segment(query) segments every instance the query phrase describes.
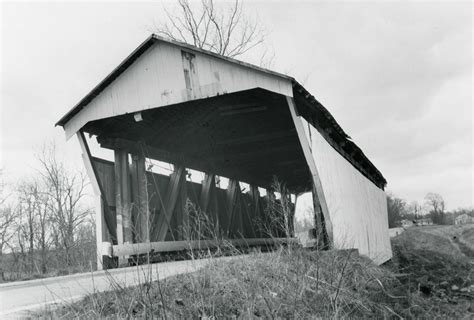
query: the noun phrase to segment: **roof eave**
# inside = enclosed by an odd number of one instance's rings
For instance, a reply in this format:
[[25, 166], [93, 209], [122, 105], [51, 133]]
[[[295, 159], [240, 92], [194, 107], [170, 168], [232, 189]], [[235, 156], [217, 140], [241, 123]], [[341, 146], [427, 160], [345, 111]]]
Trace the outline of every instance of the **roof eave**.
[[153, 33], [143, 42], [129, 55], [114, 69], [97, 85], [83, 98], [58, 121], [54, 126], [63, 126], [76, 114], [112, 82], [116, 78], [124, 71], [144, 52], [148, 49], [155, 40]]
[[[343, 140], [343, 142], [351, 147], [362, 159], [361, 164], [368, 167], [373, 174], [379, 181], [380, 185], [383, 189], [386, 187], [387, 183], [386, 179], [373, 163], [372, 163], [360, 148], [351, 139], [345, 132], [328, 110], [296, 80], [293, 80], [293, 86], [296, 91], [303, 96], [307, 103], [320, 110], [331, 124], [337, 133]], [[374, 183], [378, 184], [375, 180]]]
[[151, 46], [154, 42], [159, 41], [171, 44], [182, 48], [214, 57], [235, 64], [269, 74], [292, 81], [295, 81], [292, 77], [254, 65], [228, 57], [223, 56], [194, 46], [189, 44], [163, 38], [154, 34], [152, 34], [143, 42], [128, 56], [111, 72], [82, 99], [59, 120], [55, 125], [64, 127], [67, 122], [78, 113], [112, 82], [116, 78], [123, 72]]

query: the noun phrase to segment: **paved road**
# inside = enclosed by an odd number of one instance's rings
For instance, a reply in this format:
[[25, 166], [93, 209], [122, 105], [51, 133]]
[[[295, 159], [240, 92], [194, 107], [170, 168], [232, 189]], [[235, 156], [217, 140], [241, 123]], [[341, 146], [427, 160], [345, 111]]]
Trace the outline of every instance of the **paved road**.
[[[0, 319], [15, 319], [27, 316], [28, 311], [40, 309], [48, 305], [58, 304], [77, 300], [93, 292], [112, 290], [112, 282], [118, 283], [122, 286], [131, 286], [142, 283], [151, 277], [154, 280], [160, 279], [179, 274], [195, 271], [211, 261], [207, 259], [202, 260], [169, 262], [116, 269], [105, 271], [98, 271], [91, 273], [86, 273], [57, 277], [2, 284], [0, 286]], [[227, 260], [233, 257], [225, 257], [218, 260]]]

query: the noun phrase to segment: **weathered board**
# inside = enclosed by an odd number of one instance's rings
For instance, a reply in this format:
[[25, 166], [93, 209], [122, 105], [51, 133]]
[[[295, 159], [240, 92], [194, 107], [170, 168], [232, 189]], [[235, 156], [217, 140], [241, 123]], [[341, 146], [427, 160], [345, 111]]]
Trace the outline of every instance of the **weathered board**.
[[90, 121], [193, 100], [217, 96], [223, 94], [258, 88], [266, 89], [283, 95], [292, 96], [292, 87], [291, 80], [269, 73], [249, 68], [227, 60], [182, 47], [167, 42], [157, 41], [97, 96], [90, 103], [69, 121], [64, 126], [67, 139]]
[[306, 136], [311, 142], [311, 150], [319, 175], [333, 229], [334, 247], [339, 248], [357, 248], [361, 254], [367, 255], [375, 262], [381, 264], [392, 257], [388, 227], [388, 219], [386, 197], [386, 193], [364, 176], [332, 147], [316, 129], [302, 118], [300, 118], [304, 126], [310, 129], [306, 131]]
[[[227, 190], [215, 187], [214, 179], [207, 181], [207, 188], [201, 184], [185, 180], [184, 170], [178, 181], [173, 181], [173, 175], [169, 176], [146, 171], [146, 180], [149, 215], [149, 241], [153, 242], [164, 241], [181, 241], [187, 239], [195, 240], [220, 238], [222, 237], [231, 239], [252, 238], [285, 237], [285, 233], [280, 227], [282, 221], [266, 215], [266, 209], [267, 198], [258, 195], [258, 188], [253, 187], [247, 192], [243, 193], [238, 182], [234, 181]], [[110, 209], [106, 219], [110, 219], [112, 225], [117, 229], [116, 206], [116, 190], [114, 162], [93, 158], [93, 162], [97, 170], [99, 183], [104, 191], [106, 199]], [[133, 166], [132, 161], [131, 180], [131, 207], [144, 207], [142, 194], [135, 192]], [[132, 221], [131, 230], [134, 242], [147, 242], [139, 240], [140, 234], [144, 234], [142, 229], [143, 221], [134, 215]], [[206, 210], [201, 210], [201, 204], [205, 199], [207, 203]], [[112, 234], [121, 234], [114, 229], [108, 231]], [[165, 210], [170, 210], [169, 219], [165, 214]], [[169, 189], [176, 183], [174, 191]], [[173, 197], [173, 205], [169, 202]], [[175, 196], [170, 194], [176, 192]]]
[[98, 181], [101, 186], [101, 189], [105, 198], [105, 202], [108, 206], [108, 208], [103, 208], [106, 210], [101, 210], [104, 217], [104, 221], [107, 228], [107, 232], [102, 232], [102, 241], [108, 241], [112, 243], [116, 243], [117, 234], [116, 231], [116, 227], [117, 223], [116, 218], [116, 208], [115, 204], [116, 200], [115, 193], [115, 181], [114, 168], [113, 163], [100, 159], [96, 158], [92, 158], [92, 162], [96, 170], [97, 178]]

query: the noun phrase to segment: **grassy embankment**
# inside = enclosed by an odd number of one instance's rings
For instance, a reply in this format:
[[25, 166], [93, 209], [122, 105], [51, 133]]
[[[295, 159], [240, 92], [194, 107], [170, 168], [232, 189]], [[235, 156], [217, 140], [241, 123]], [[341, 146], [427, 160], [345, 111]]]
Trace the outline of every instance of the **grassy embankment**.
[[55, 310], [48, 310], [36, 315], [41, 317], [93, 319], [100, 318], [162, 318], [166, 319], [189, 318], [217, 319], [222, 318], [293, 318], [297, 319], [316, 318], [469, 318], [474, 315], [473, 256], [466, 255], [469, 251], [461, 250], [459, 243], [468, 243], [474, 234], [474, 228], [436, 227], [414, 227], [393, 240], [394, 257], [392, 261], [380, 267], [350, 251], [330, 252], [317, 252], [294, 248], [283, 248], [271, 253], [255, 253], [237, 258], [229, 262], [215, 262], [195, 273], [178, 276], [156, 282], [147, 283], [131, 288], [120, 288], [112, 292], [93, 294], [78, 302]]

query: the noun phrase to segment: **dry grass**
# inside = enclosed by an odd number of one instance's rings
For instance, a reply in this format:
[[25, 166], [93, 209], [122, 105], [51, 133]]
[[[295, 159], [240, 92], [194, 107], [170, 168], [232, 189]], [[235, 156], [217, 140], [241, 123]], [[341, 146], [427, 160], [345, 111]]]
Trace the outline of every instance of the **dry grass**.
[[371, 315], [389, 316], [395, 314], [390, 305], [397, 301], [403, 302], [404, 298], [390, 295], [385, 288], [393, 288], [397, 281], [390, 273], [374, 265], [368, 260], [350, 251], [318, 253], [294, 248], [290, 250], [281, 248], [274, 253], [255, 253], [237, 258], [229, 262], [216, 261], [196, 273], [182, 275], [158, 282], [147, 283], [136, 287], [92, 295], [78, 303], [43, 315], [70, 318], [125, 318], [129, 317], [148, 318], [228, 318], [307, 318], [311, 315], [318, 315], [325, 318], [351, 316], [360, 317]]
[[402, 284], [404, 284], [409, 292], [417, 292], [423, 297], [427, 306], [431, 306], [430, 313], [434, 316], [456, 318], [472, 318], [474, 310], [474, 260], [472, 256], [466, 255], [464, 248], [460, 249], [459, 242], [455, 239], [459, 239], [459, 228], [451, 226], [436, 226], [432, 227], [412, 228], [393, 240], [392, 246], [394, 250], [394, 258], [390, 266]]
[[474, 225], [472, 224], [468, 226], [463, 228], [462, 229], [460, 239], [460, 241], [466, 245], [468, 247], [474, 252]]
[[[50, 318], [85, 319], [108, 318], [209, 319], [232, 318], [240, 319], [259, 318], [267, 319], [284, 318], [298, 319], [331, 318], [468, 318], [474, 309], [471, 296], [461, 294], [452, 290], [443, 289], [455, 284], [461, 286], [470, 284], [470, 269], [467, 261], [411, 248], [407, 243], [395, 243], [396, 258], [389, 266], [379, 267], [352, 251], [334, 251], [324, 252], [310, 251], [299, 248], [281, 248], [275, 252], [244, 255], [227, 262], [216, 260], [200, 271], [130, 288], [119, 288], [111, 292], [94, 294], [77, 303], [54, 310], [46, 311], [35, 316]], [[441, 284], [449, 278], [448, 284]]]
[[[473, 261], [464, 254], [458, 242], [453, 241], [453, 230], [459, 233], [458, 229], [412, 228], [393, 241], [394, 257], [390, 263], [380, 267], [353, 251], [311, 251], [296, 247], [280, 247], [275, 251], [267, 253], [255, 252], [243, 255], [247, 250], [238, 249], [228, 244], [212, 253], [208, 251], [191, 251], [187, 253], [191, 259], [220, 255], [225, 252], [236, 256], [231, 260], [211, 259], [211, 263], [199, 271], [153, 282], [147, 281], [135, 287], [122, 288], [110, 277], [114, 291], [90, 295], [81, 301], [53, 310], [47, 310], [34, 316], [43, 318], [86, 319], [108, 318], [197, 319], [212, 319], [229, 318], [242, 319], [261, 318], [265, 319], [364, 318], [422, 318], [426, 319], [445, 318], [468, 318], [473, 315], [474, 288], [472, 277]], [[200, 210], [191, 205], [188, 209], [191, 223], [185, 235], [190, 239], [218, 238], [219, 232]], [[465, 229], [461, 231], [463, 242]], [[282, 207], [281, 202], [274, 202]]]
[[415, 227], [409, 228], [403, 235], [402, 239], [406, 242], [411, 242], [410, 246], [413, 249], [437, 252], [456, 257], [461, 257], [463, 256], [474, 261], [474, 224], [467, 224], [469, 225], [449, 226], [443, 226], [437, 225], [433, 226]]
[[[461, 244], [465, 247], [470, 251], [467, 255], [474, 259], [474, 224], [468, 224], [464, 225], [440, 226], [436, 226], [428, 228], [421, 228], [420, 231], [437, 235], [444, 237], [448, 239], [458, 247], [463, 248], [458, 245]], [[467, 252], [464, 250], [460, 250], [464, 253]]]
[[408, 250], [421, 250], [439, 252], [449, 255], [456, 256], [460, 256], [461, 252], [457, 246], [451, 241], [451, 237], [442, 231], [436, 230], [440, 228], [438, 226], [434, 227], [415, 227], [409, 228], [400, 236], [394, 239], [394, 244], [409, 244]]

